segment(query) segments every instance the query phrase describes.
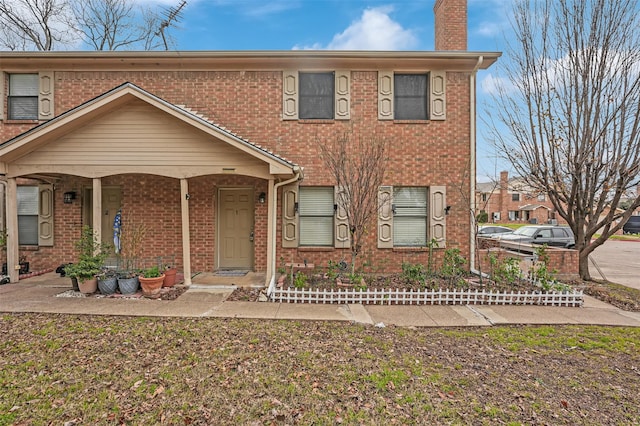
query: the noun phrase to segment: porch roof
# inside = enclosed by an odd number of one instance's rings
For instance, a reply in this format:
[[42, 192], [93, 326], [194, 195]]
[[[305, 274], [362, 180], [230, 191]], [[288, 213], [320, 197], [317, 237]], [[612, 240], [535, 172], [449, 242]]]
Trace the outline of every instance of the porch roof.
[[540, 208], [545, 208], [543, 209], [551, 210], [549, 207], [541, 204], [530, 204], [520, 207], [520, 210], [523, 211], [532, 211], [536, 210]]
[[[56, 158], [61, 158], [63, 150], [67, 154], [71, 151], [69, 139], [70, 134], [102, 120], [109, 114], [114, 115], [126, 107], [137, 113], [142, 122], [147, 120], [147, 129], [153, 129], [158, 122], [164, 122], [163, 117], [170, 116], [173, 124], [180, 132], [180, 136], [188, 134], [190, 146], [171, 147], [165, 154], [174, 158], [179, 155], [181, 149], [187, 148], [192, 150], [191, 156], [199, 161], [199, 165], [186, 164], [178, 168], [167, 168], [159, 174], [179, 178], [208, 174], [228, 173], [243, 174], [264, 178], [273, 176], [286, 177], [294, 175], [297, 165], [271, 151], [236, 134], [195, 111], [166, 101], [131, 83], [127, 82], [15, 137], [0, 144], [0, 173], [10, 177], [21, 176], [31, 173], [43, 173], [61, 171], [88, 177], [99, 177], [116, 173], [145, 172], [145, 165], [136, 161], [136, 170], [120, 156], [110, 162], [94, 164], [90, 161], [85, 164], [56, 162]], [[159, 157], [150, 138], [144, 139], [140, 138], [129, 141], [148, 144], [137, 153], [146, 158]], [[59, 147], [55, 153], [47, 152], [47, 162], [33, 153], [52, 142], [68, 145], [63, 149]], [[219, 163], [215, 165], [206, 162], [207, 153], [216, 159]], [[105, 150], [110, 141], [103, 137], [100, 149]], [[82, 144], [74, 150], [90, 150], [89, 144]], [[118, 122], [114, 120], [108, 123], [110, 129], [118, 127]], [[219, 145], [215, 152], [210, 149], [216, 141]], [[228, 161], [230, 167], [222, 167], [224, 161]]]

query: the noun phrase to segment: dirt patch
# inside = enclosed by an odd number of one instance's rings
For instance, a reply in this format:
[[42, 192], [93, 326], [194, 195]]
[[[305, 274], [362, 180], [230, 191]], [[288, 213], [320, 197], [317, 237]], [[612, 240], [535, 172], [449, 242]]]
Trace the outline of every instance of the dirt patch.
[[[371, 289], [410, 289], [414, 290], [423, 289], [429, 290], [446, 289], [471, 289], [501, 291], [516, 291], [530, 292], [541, 291], [540, 287], [536, 286], [525, 280], [520, 280], [513, 284], [502, 284], [485, 279], [480, 283], [473, 279], [467, 278], [453, 280], [449, 278], [435, 277], [427, 279], [421, 282], [414, 280], [408, 280], [401, 274], [387, 274], [389, 275], [366, 276], [359, 285]], [[640, 290], [635, 289], [611, 283], [587, 282], [579, 280], [573, 280], [565, 283], [569, 289], [583, 290], [586, 294], [626, 311], [640, 312]], [[318, 289], [325, 289], [353, 288], [357, 284], [338, 285], [335, 280], [328, 279], [326, 275], [311, 275], [308, 279], [305, 288]], [[265, 294], [265, 289], [243, 288], [236, 288], [226, 300], [233, 301], [258, 301], [261, 294]], [[291, 281], [285, 281], [281, 286], [290, 287]]]
[[584, 293], [624, 310], [629, 311], [640, 312], [640, 290], [616, 284], [610, 283], [597, 282], [595, 283], [588, 283], [584, 285]]

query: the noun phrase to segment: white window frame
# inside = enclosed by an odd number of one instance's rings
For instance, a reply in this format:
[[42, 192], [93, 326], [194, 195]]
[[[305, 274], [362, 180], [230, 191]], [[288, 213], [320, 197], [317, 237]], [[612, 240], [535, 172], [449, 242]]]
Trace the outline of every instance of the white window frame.
[[393, 219], [393, 243], [394, 247], [423, 247], [427, 246], [428, 238], [428, 215], [429, 211], [428, 198], [428, 187], [397, 186], [393, 188], [393, 201], [392, 205]]
[[299, 245], [313, 247], [334, 247], [335, 213], [334, 187], [330, 186], [320, 186], [316, 187], [308, 186], [300, 186], [299, 191], [298, 209], [300, 236]]
[[[17, 186], [17, 201], [18, 223], [18, 241], [19, 245], [38, 246], [38, 228], [39, 206], [39, 187], [34, 185], [26, 186]], [[24, 240], [30, 237], [28, 240]]]
[[[37, 73], [14, 73], [9, 75], [7, 107], [7, 116], [9, 120], [37, 120], [39, 116], [38, 106], [39, 98], [39, 81]], [[29, 106], [22, 114], [15, 115], [15, 105], [12, 109], [12, 104], [19, 99], [30, 99], [34, 104]]]

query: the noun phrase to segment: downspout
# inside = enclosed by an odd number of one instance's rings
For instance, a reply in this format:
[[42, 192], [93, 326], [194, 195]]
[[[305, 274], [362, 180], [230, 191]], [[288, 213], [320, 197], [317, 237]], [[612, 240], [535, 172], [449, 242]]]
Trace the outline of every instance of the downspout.
[[470, 217], [472, 226], [470, 230], [470, 259], [469, 264], [471, 272], [476, 270], [476, 258], [475, 254], [476, 248], [475, 231], [475, 216], [476, 202], [475, 198], [476, 178], [476, 74], [483, 61], [483, 56], [479, 56], [478, 60], [470, 76]]
[[276, 266], [277, 240], [276, 236], [277, 222], [278, 219], [277, 214], [277, 209], [278, 189], [283, 186], [303, 179], [304, 177], [302, 168], [296, 165], [292, 168], [295, 174], [293, 178], [277, 183], [274, 185], [272, 201], [272, 207], [274, 210], [272, 227], [274, 231], [272, 241], [272, 263], [271, 267], [272, 275], [267, 292], [267, 296], [270, 295], [275, 287], [276, 279]]

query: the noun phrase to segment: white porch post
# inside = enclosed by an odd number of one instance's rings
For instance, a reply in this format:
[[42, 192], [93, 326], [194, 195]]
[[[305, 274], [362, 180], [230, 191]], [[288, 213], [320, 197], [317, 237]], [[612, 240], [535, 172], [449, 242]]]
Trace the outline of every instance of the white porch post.
[[267, 197], [268, 203], [267, 232], [267, 265], [265, 281], [265, 286], [268, 287], [271, 279], [275, 272], [273, 269], [275, 255], [276, 255], [274, 247], [275, 233], [274, 219], [277, 211], [277, 203], [275, 203], [273, 194], [274, 190], [274, 179], [269, 179], [268, 184], [268, 193]]
[[92, 214], [93, 222], [93, 233], [97, 241], [102, 241], [101, 231], [102, 229], [102, 187], [100, 178], [94, 178], [93, 181], [92, 193], [93, 199], [93, 210]]
[[19, 255], [18, 232], [17, 190], [17, 183], [15, 178], [8, 178], [6, 188], [6, 207], [7, 259], [7, 273], [12, 283], [19, 281]]
[[188, 185], [188, 180], [183, 178], [184, 179], [180, 179], [181, 195], [181, 219], [182, 237], [184, 284], [187, 285], [191, 285], [191, 276], [190, 253], [190, 238], [189, 223], [190, 225], [188, 198], [189, 200]]

